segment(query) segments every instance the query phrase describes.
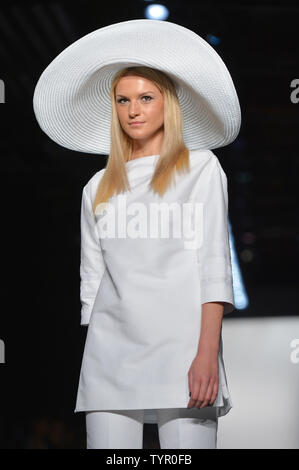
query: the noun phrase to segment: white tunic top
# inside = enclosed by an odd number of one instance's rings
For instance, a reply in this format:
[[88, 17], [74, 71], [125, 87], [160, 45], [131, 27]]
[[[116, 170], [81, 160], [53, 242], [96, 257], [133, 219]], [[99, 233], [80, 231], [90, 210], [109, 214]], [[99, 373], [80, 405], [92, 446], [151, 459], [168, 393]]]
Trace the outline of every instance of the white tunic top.
[[[145, 409], [145, 423], [157, 422], [154, 410], [161, 408], [187, 408], [189, 400], [188, 371], [197, 352], [201, 327], [201, 307], [203, 303], [217, 301], [225, 302], [224, 315], [234, 310], [234, 302], [228, 228], [228, 204], [227, 179], [218, 159], [211, 150], [191, 150], [190, 155], [190, 173], [176, 174], [175, 184], [168, 188], [162, 198], [150, 189], [149, 184], [159, 155], [146, 156], [127, 162], [126, 167], [131, 189], [111, 198], [109, 211], [100, 215], [92, 215], [92, 205], [99, 182], [104, 173], [105, 168], [96, 173], [83, 188], [81, 212], [81, 260], [80, 271], [81, 281], [80, 294], [82, 306], [81, 324], [88, 327], [80, 375], [75, 412], [96, 410]], [[219, 383], [218, 394], [213, 406], [217, 407], [217, 416], [224, 416], [233, 406], [227, 382], [223, 358], [222, 339], [220, 335], [218, 360], [219, 370]], [[181, 215], [190, 202], [199, 209], [193, 212], [192, 232], [174, 236], [173, 227], [188, 227], [188, 217]], [[114, 238], [112, 232], [107, 235], [107, 228], [112, 226], [116, 220]]]

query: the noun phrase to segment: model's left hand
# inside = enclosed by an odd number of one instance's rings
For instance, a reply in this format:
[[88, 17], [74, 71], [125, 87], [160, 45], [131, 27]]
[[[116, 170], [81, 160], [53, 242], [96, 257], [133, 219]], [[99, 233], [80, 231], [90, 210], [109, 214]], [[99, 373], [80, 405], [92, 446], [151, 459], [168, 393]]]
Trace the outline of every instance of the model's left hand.
[[188, 408], [196, 407], [202, 408], [208, 405], [212, 405], [216, 399], [218, 391], [219, 380], [218, 371], [218, 355], [216, 354], [209, 353], [209, 351], [203, 351], [198, 353], [194, 359], [188, 372], [188, 380], [189, 390], [191, 393], [191, 397], [188, 404]]

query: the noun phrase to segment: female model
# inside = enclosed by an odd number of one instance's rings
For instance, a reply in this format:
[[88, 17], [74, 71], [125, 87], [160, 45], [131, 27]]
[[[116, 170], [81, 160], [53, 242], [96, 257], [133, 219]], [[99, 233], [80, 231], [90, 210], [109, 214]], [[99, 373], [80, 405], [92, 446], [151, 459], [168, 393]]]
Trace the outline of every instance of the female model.
[[[81, 324], [88, 326], [79, 382], [75, 412], [84, 411], [86, 415], [87, 448], [142, 448], [144, 422], [157, 422], [161, 448], [216, 448], [218, 417], [227, 414], [232, 405], [224, 368], [221, 331], [223, 315], [234, 310], [231, 263], [227, 222], [228, 208], [227, 181], [219, 160], [210, 149], [225, 145], [236, 137], [240, 126], [239, 103], [227, 69], [215, 51], [193, 32], [172, 23], [147, 20], [134, 20], [108, 26], [85, 36], [61, 53], [42, 75], [35, 91], [34, 108], [42, 129], [56, 141], [69, 148], [91, 152], [103, 149], [109, 156], [106, 167], [96, 173], [83, 188], [81, 212]], [[106, 52], [109, 61], [98, 52], [104, 44], [110, 49]], [[59, 95], [54, 106], [51, 101], [59, 82]], [[146, 53], [147, 63], [141, 58]]]

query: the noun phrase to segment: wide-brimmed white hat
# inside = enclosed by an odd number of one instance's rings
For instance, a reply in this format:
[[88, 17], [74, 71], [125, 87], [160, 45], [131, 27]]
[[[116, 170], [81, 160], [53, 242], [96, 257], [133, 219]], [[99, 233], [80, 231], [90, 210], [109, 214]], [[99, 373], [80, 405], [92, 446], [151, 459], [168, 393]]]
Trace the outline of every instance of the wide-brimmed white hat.
[[67, 47], [48, 65], [41, 75], [34, 90], [33, 107], [36, 118], [41, 128], [53, 141], [66, 148], [87, 153], [110, 154], [110, 130], [111, 108], [110, 88], [114, 74], [123, 67], [138, 65], [145, 65], [162, 71], [170, 77], [175, 85], [181, 108], [183, 120], [183, 139], [188, 149], [214, 149], [231, 143], [237, 137], [241, 123], [241, 115], [238, 97], [230, 74], [222, 59], [207, 42], [191, 30], [171, 22], [156, 20], [137, 19], [113, 24], [96, 30], [84, 36]]

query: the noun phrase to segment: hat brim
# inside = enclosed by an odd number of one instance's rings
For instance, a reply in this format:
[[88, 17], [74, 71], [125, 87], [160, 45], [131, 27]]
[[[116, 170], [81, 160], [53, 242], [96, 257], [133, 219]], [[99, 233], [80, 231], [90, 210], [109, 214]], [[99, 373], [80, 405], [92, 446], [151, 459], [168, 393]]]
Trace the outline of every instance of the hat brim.
[[227, 145], [235, 139], [239, 132], [241, 121], [241, 113], [238, 97], [230, 74], [220, 56], [206, 41], [192, 31], [179, 25], [165, 21], [137, 19], [113, 24], [93, 31], [73, 43], [61, 52], [47, 67], [40, 76], [35, 88], [33, 98], [33, 107], [36, 118], [41, 128], [53, 141], [66, 148], [87, 153], [110, 154], [110, 130], [111, 108], [110, 89], [113, 76], [121, 68], [134, 65], [143, 65], [155, 68], [164, 72], [173, 80], [180, 104], [183, 120], [183, 136], [185, 144], [190, 150], [203, 148], [213, 149]]

